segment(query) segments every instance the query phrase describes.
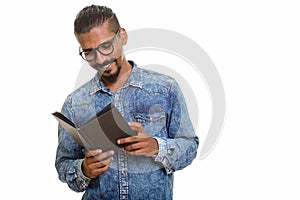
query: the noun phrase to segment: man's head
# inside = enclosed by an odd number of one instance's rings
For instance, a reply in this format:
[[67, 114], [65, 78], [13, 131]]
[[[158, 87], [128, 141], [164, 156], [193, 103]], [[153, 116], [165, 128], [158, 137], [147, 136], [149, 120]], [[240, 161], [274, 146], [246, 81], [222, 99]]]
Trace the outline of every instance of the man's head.
[[107, 21], [109, 25], [109, 28], [111, 32], [116, 32], [120, 29], [120, 25], [117, 18], [115, 14], [110, 8], [104, 6], [90, 5], [92, 6], [87, 6], [84, 8], [78, 13], [74, 22], [74, 32], [76, 36], [80, 34], [88, 32], [93, 28], [103, 25], [103, 23]]
[[95, 69], [101, 74], [102, 78], [110, 82], [115, 82], [120, 74], [122, 74], [121, 68], [125, 60], [123, 53], [123, 47], [127, 42], [127, 34], [124, 28], [121, 28], [117, 18], [110, 8], [103, 6], [90, 5], [84, 8], [78, 13], [74, 22], [74, 32], [77, 39], [80, 44], [80, 55]]

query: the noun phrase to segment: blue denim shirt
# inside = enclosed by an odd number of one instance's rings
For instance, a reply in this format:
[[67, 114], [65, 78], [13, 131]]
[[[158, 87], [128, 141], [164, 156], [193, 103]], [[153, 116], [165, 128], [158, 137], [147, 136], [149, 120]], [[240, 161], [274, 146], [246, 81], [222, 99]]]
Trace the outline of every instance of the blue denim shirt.
[[137, 67], [135, 63], [130, 61], [133, 69], [126, 83], [115, 93], [110, 90], [106, 86], [99, 78], [98, 74], [92, 79], [69, 95], [64, 103], [61, 112], [70, 119], [78, 126], [82, 125], [90, 119], [111, 101], [128, 122], [133, 121], [140, 122], [148, 134], [157, 139], [159, 146], [159, 151], [157, 155], [150, 157], [129, 155], [126, 151], [120, 150], [114, 154], [114, 159], [107, 171], [96, 178], [90, 179], [83, 174], [81, 167], [85, 152], [85, 150], [73, 140], [67, 132], [59, 125], [58, 130], [58, 145], [55, 165], [61, 181], [66, 182], [71, 189], [77, 192], [85, 192], [82, 199], [94, 199], [101, 200], [124, 199], [139, 200], [137, 199], [165, 200], [172, 199], [173, 193], [173, 172], [182, 169], [190, 164], [196, 156], [198, 145], [198, 138], [195, 134], [190, 120], [185, 102], [184, 97], [176, 81], [171, 77]]

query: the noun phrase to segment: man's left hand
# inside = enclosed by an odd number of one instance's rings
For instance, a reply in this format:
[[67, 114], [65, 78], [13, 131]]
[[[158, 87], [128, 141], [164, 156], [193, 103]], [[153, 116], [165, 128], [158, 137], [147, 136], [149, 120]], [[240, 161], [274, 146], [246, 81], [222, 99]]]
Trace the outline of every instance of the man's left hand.
[[158, 153], [159, 147], [158, 148], [158, 143], [156, 139], [149, 136], [147, 132], [143, 129], [142, 124], [137, 122], [129, 122], [129, 125], [137, 134], [138, 135], [120, 139], [117, 141], [119, 145], [120, 144], [133, 143], [123, 148], [125, 150], [129, 152], [133, 155], [138, 155], [151, 156]]

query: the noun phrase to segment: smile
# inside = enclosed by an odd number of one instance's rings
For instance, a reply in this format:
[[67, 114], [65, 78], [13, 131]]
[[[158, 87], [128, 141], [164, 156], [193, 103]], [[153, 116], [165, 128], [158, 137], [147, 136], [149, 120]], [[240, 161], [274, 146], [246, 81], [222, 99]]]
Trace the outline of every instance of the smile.
[[117, 59], [113, 58], [109, 60], [107, 60], [101, 64], [98, 64], [98, 63], [92, 66], [96, 69], [101, 69], [102, 70], [108, 68], [112, 63], [116, 61], [116, 60]]

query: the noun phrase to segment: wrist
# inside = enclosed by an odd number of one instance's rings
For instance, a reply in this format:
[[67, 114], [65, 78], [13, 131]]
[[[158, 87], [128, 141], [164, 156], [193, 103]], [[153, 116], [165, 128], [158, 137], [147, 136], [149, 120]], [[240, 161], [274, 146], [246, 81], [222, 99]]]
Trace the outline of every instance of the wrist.
[[90, 181], [91, 179], [89, 176], [87, 170], [86, 172], [85, 161], [83, 158], [79, 168], [81, 169], [77, 171], [79, 171], [78, 173], [79, 177], [80, 177], [86, 181]]

